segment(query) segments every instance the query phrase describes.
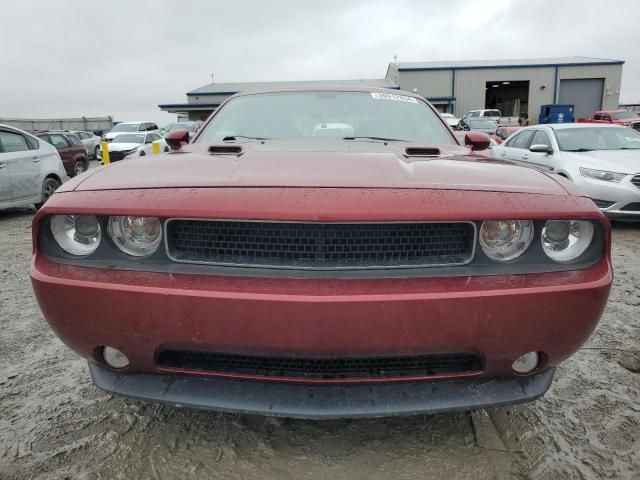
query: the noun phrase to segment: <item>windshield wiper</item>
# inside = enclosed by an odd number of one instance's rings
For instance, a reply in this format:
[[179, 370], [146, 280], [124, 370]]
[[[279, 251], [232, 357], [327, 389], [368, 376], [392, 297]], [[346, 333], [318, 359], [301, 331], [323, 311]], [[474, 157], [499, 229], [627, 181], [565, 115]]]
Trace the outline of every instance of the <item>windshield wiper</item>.
[[224, 137], [222, 141], [234, 141], [240, 138], [244, 139], [257, 140], [267, 140], [267, 138], [261, 137], [254, 137], [242, 135], [230, 135], [232, 136], [228, 136]]
[[580, 148], [576, 149], [568, 149], [563, 151], [572, 152], [588, 152], [593, 151], [593, 149], [583, 148]]
[[395, 141], [406, 142], [407, 140], [400, 139], [390, 138], [371, 136], [350, 136], [348, 137], [343, 137], [343, 140], [350, 140], [367, 139], [371, 140], [388, 141]]
[[618, 149], [623, 150], [636, 150], [640, 149], [640, 147], [621, 147]]

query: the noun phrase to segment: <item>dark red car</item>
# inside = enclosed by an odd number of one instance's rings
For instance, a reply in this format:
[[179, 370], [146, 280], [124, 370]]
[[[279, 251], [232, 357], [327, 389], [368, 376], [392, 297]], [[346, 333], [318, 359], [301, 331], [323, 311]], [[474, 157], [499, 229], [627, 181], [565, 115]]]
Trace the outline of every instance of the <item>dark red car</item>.
[[618, 110], [605, 110], [597, 111], [592, 115], [594, 117], [580, 118], [576, 121], [579, 123], [605, 123], [625, 126], [640, 131], [640, 118], [636, 112], [623, 109]]
[[81, 142], [76, 135], [63, 131], [49, 131], [47, 132], [36, 132], [35, 135], [53, 145], [57, 150], [62, 160], [66, 173], [71, 177], [84, 173], [88, 168], [88, 160], [86, 147]]
[[502, 144], [509, 136], [517, 131], [523, 127], [519, 126], [499, 126], [496, 130], [496, 132], [491, 136], [497, 144]]
[[[48, 323], [68, 346], [87, 359], [94, 384], [116, 394], [199, 408], [309, 418], [380, 416], [469, 409], [531, 401], [549, 389], [556, 367], [580, 348], [596, 326], [607, 301], [612, 280], [609, 223], [588, 197], [568, 182], [543, 171], [470, 156], [429, 103], [415, 93], [361, 88], [307, 89], [236, 94], [219, 107], [189, 144], [187, 131], [172, 132], [166, 140], [176, 151], [103, 167], [63, 184], [34, 217], [31, 274], [35, 294]], [[487, 140], [468, 133], [464, 142], [475, 148]]]

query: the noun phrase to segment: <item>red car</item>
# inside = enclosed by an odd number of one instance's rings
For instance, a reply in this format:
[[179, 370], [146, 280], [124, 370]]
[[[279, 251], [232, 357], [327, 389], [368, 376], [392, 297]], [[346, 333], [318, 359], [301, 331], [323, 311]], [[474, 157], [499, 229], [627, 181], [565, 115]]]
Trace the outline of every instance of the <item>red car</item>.
[[492, 137], [498, 145], [503, 143], [510, 135], [522, 128], [521, 126], [499, 126], [496, 130]]
[[640, 131], [640, 118], [636, 112], [622, 109], [620, 110], [606, 110], [596, 111], [592, 117], [577, 119], [578, 123], [606, 123], [619, 125], [629, 127], [634, 129]]
[[[309, 418], [376, 416], [438, 412], [526, 402], [542, 396], [550, 386], [556, 367], [580, 348], [596, 326], [607, 301], [612, 280], [609, 223], [588, 197], [568, 182], [543, 171], [470, 156], [431, 105], [415, 93], [360, 88], [308, 89], [240, 93], [223, 102], [190, 143], [187, 131], [172, 132], [167, 139], [174, 152], [101, 167], [63, 185], [34, 217], [31, 274], [34, 291], [45, 318], [64, 343], [88, 360], [93, 382], [104, 390], [129, 397], [199, 408]], [[464, 140], [472, 149], [487, 141], [468, 132]]]
[[88, 170], [88, 156], [86, 147], [81, 142], [76, 135], [63, 131], [56, 131], [42, 132], [35, 132], [35, 135], [53, 145], [58, 152], [62, 160], [66, 172], [71, 178]]

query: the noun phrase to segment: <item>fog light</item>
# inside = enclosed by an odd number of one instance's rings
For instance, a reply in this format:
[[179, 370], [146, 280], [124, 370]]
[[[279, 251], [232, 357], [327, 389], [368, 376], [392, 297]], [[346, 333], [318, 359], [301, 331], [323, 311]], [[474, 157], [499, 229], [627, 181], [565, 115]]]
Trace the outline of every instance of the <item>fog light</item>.
[[103, 349], [102, 355], [104, 360], [110, 367], [115, 368], [123, 368], [128, 366], [129, 362], [128, 358], [120, 351], [112, 347], [106, 346]]
[[522, 374], [526, 374], [531, 372], [537, 368], [539, 361], [539, 354], [536, 352], [528, 352], [517, 359], [512, 365], [512, 369], [515, 373]]

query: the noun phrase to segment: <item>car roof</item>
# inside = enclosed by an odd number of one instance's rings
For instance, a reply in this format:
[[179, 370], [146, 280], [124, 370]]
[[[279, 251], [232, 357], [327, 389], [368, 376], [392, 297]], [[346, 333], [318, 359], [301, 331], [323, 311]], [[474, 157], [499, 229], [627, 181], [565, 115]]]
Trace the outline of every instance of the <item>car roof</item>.
[[555, 130], [569, 129], [592, 128], [627, 128], [619, 125], [600, 123], [560, 123], [558, 124], [554, 124], [538, 125], [529, 127], [525, 127], [528, 129], [534, 127], [547, 126]]

